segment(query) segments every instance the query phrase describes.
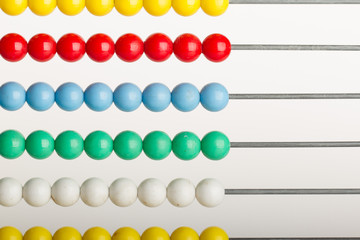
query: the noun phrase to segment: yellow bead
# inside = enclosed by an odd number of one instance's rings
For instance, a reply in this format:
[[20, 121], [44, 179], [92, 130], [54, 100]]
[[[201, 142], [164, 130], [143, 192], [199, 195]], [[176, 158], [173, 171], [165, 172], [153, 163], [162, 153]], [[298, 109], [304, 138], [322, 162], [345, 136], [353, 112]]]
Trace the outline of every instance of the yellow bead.
[[227, 9], [229, 4], [229, 0], [201, 0], [201, 7], [204, 12], [209, 15], [214, 16], [218, 16], [224, 13]]
[[172, 2], [172, 6], [176, 13], [177, 13], [182, 16], [190, 16], [196, 13], [200, 7], [200, 0], [173, 0]]
[[58, 229], [55, 233], [52, 240], [82, 240], [82, 236], [81, 235], [75, 228], [69, 227], [65, 227]]
[[229, 240], [229, 238], [226, 232], [222, 229], [218, 227], [210, 227], [206, 229], [200, 234], [200, 240]]
[[114, 0], [86, 0], [86, 7], [91, 14], [98, 16], [102, 16], [106, 15], [111, 12], [114, 6]]
[[140, 236], [138, 232], [134, 229], [129, 227], [123, 227], [121, 228], [120, 228], [116, 231], [114, 233], [112, 237], [112, 240], [140, 240]]
[[1, 8], [6, 14], [14, 16], [23, 13], [26, 9], [28, 5], [28, 4], [27, 0], [0, 0], [0, 4]]
[[0, 239], [3, 240], [22, 240], [22, 236], [21, 232], [17, 229], [16, 228], [7, 226], [7, 227], [0, 228]]
[[164, 15], [170, 10], [171, 6], [171, 0], [144, 0], [143, 4], [146, 11], [150, 14], [154, 16], [160, 16]]
[[111, 237], [107, 230], [103, 229], [105, 228], [98, 227], [94, 227], [89, 229], [84, 233], [82, 240], [111, 240]]
[[56, 0], [28, 0], [28, 4], [31, 11], [35, 14], [41, 16], [45, 16], [50, 14], [56, 7]]
[[144, 231], [141, 237], [141, 240], [170, 240], [169, 234], [163, 229], [159, 227], [151, 227]]
[[171, 240], [199, 240], [199, 236], [196, 231], [191, 228], [187, 227], [180, 227], [173, 232], [171, 236]]
[[42, 227], [32, 227], [34, 228], [30, 228], [24, 235], [24, 236], [23, 240], [52, 240], [52, 236], [50, 232], [46, 229]]
[[79, 14], [85, 7], [85, 0], [57, 0], [57, 5], [60, 11], [65, 14], [71, 16], [73, 16]]
[[118, 12], [123, 15], [128, 16], [132, 16], [136, 14], [140, 11], [143, 6], [143, 0], [115, 0], [115, 7]]

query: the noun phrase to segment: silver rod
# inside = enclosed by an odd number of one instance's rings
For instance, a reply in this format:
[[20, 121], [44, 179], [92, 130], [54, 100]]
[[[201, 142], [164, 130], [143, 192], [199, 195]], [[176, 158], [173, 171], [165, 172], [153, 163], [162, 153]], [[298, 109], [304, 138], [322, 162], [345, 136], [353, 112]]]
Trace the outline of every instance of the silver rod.
[[360, 45], [296, 45], [286, 44], [282, 45], [278, 44], [235, 44], [231, 45], [231, 50], [259, 50], [263, 51], [268, 50], [273, 51], [271, 50], [282, 51], [360, 51]]
[[225, 192], [226, 195], [352, 195], [352, 194], [356, 195], [360, 194], [360, 189], [226, 189]]
[[316, 93], [312, 94], [229, 94], [229, 99], [238, 100], [252, 100], [271, 99], [275, 99], [273, 100], [280, 99], [360, 99], [360, 93], [333, 93], [335, 94], [329, 93]]
[[359, 0], [230, 0], [229, 3], [232, 4], [359, 4], [360, 2]]
[[340, 147], [338, 148], [360, 147], [360, 141], [345, 141], [341, 142], [231, 142], [231, 148], [335, 148]]
[[241, 237], [238, 237], [234, 238], [229, 238], [229, 240], [360, 240], [360, 237], [272, 237], [254, 238]]

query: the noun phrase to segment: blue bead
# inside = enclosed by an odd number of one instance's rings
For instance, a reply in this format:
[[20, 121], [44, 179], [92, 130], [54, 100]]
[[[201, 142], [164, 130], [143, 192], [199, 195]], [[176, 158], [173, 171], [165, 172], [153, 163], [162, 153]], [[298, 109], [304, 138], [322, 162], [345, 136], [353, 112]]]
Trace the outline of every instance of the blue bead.
[[41, 82], [31, 85], [28, 89], [26, 95], [26, 99], [29, 106], [33, 109], [39, 111], [43, 111], [47, 110], [53, 106], [55, 100], [55, 96], [53, 88], [49, 85], [45, 83]]
[[171, 94], [169, 89], [164, 85], [160, 83], [153, 83], [146, 87], [143, 93], [142, 97], [145, 107], [151, 111], [156, 112], [160, 112], [166, 109], [169, 105], [171, 101]]
[[72, 111], [76, 110], [81, 107], [83, 103], [84, 95], [83, 91], [80, 86], [74, 83], [63, 83], [57, 90], [55, 94], [55, 100], [58, 106], [62, 109], [66, 111]]
[[172, 98], [172, 102], [175, 108], [179, 110], [184, 112], [188, 112], [194, 110], [198, 105], [200, 101], [200, 95], [198, 89], [193, 85], [189, 83], [183, 83], [178, 85], [173, 89], [171, 97]]
[[130, 83], [125, 83], [120, 85], [115, 89], [113, 98], [115, 106], [118, 108], [123, 111], [128, 112], [130, 112], [136, 110], [140, 105], [142, 101], [142, 93], [140, 89], [135, 85]]
[[19, 84], [15, 82], [10, 82], [3, 84], [0, 89], [0, 105], [5, 109], [10, 111], [14, 111], [20, 109], [24, 104], [26, 100], [26, 92], [24, 88]]
[[103, 111], [109, 108], [111, 105], [113, 101], [113, 93], [110, 87], [105, 84], [101, 83], [94, 83], [87, 87], [84, 94], [84, 100], [87, 106], [94, 111]]
[[210, 111], [215, 112], [219, 111], [223, 109], [227, 106], [229, 100], [229, 96], [228, 92], [224, 86], [218, 83], [210, 83], [205, 86], [201, 91], [200, 95], [200, 99], [202, 106], [206, 109]]

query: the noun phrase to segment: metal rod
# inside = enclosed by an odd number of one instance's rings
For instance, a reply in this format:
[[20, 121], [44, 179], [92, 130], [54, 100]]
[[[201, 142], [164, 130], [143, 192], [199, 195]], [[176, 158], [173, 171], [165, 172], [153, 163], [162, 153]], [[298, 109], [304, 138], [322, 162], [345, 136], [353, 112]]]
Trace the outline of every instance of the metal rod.
[[360, 194], [360, 189], [226, 189], [225, 192], [226, 195], [356, 195]]
[[286, 44], [282, 45], [278, 44], [235, 44], [231, 45], [231, 50], [259, 50], [263, 51], [266, 50], [275, 51], [273, 50], [280, 51], [360, 51], [360, 45], [296, 45]]
[[231, 148], [341, 148], [360, 147], [360, 141], [345, 141], [341, 142], [231, 142]]
[[274, 237], [254, 238], [248, 238], [244, 237], [246, 238], [229, 238], [229, 240], [360, 240], [360, 237]]
[[230, 0], [229, 3], [232, 4], [360, 4], [360, 0]]
[[229, 99], [238, 100], [252, 100], [271, 99], [275, 99], [273, 100], [280, 99], [360, 99], [360, 93], [333, 93], [335, 94], [329, 93], [316, 93], [312, 94], [229, 94]]

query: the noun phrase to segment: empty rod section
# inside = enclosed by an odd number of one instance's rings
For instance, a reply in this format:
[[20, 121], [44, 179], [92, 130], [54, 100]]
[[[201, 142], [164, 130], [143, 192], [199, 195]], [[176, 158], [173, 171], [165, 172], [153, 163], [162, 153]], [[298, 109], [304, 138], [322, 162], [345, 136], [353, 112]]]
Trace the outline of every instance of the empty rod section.
[[280, 99], [312, 99], [360, 99], [360, 93], [314, 93], [312, 94], [229, 94], [229, 99], [237, 100], [248, 100], [275, 99], [273, 100]]
[[341, 148], [360, 147], [360, 141], [344, 141], [342, 142], [231, 142], [231, 148], [338, 148], [336, 147]]
[[267, 51], [271, 50], [282, 51], [360, 51], [360, 45], [301, 45], [283, 44], [285, 45], [277, 44], [235, 44], [231, 45], [231, 50], [256, 50]]
[[359, 4], [360, 2], [359, 0], [230, 0], [229, 3], [232, 4]]
[[355, 195], [360, 194], [360, 189], [226, 189], [225, 192], [226, 195]]

